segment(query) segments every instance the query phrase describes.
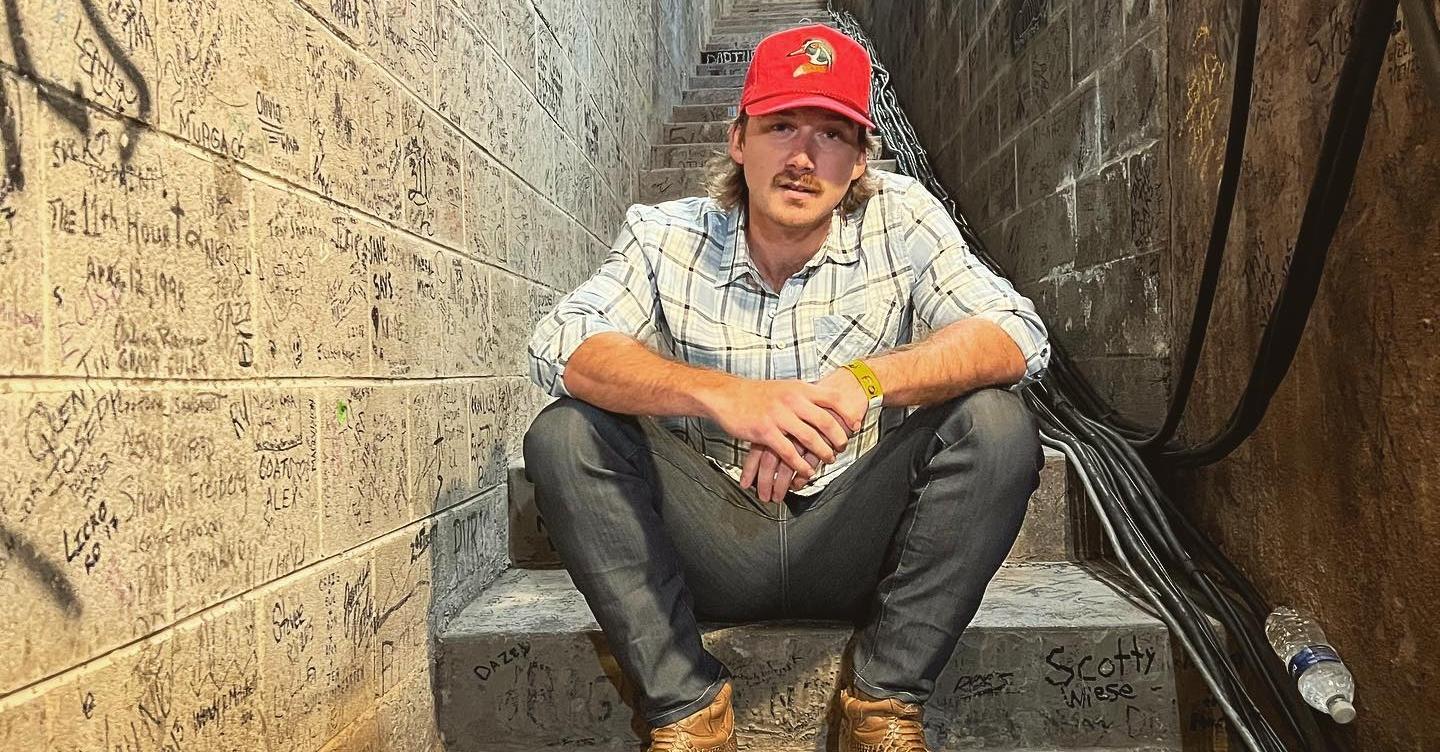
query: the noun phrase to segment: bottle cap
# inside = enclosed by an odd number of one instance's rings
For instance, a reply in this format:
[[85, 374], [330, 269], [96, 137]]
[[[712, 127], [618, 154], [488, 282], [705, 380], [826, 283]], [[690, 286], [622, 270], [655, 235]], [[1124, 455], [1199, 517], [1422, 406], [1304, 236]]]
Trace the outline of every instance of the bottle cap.
[[1329, 700], [1327, 704], [1327, 710], [1333, 719], [1340, 724], [1345, 724], [1353, 721], [1356, 716], [1356, 711], [1352, 703], [1342, 696], [1337, 695]]

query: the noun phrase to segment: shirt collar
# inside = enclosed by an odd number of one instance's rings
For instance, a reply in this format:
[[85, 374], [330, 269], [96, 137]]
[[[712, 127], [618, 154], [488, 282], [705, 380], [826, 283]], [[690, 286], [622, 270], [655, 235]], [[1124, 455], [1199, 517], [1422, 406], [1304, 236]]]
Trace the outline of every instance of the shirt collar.
[[[748, 210], [740, 203], [727, 213], [727, 227], [724, 242], [725, 250], [716, 283], [716, 287], [722, 287], [732, 283], [749, 272], [759, 281], [761, 276], [750, 255], [745, 230], [748, 223]], [[831, 214], [831, 227], [820, 249], [805, 265], [804, 269], [811, 269], [827, 261], [840, 264], [851, 264], [859, 260], [859, 211], [846, 216], [837, 210]]]
[[751, 259], [745, 235], [748, 215], [744, 207], [738, 201], [736, 206], [731, 208], [727, 214], [726, 231], [724, 246], [723, 260], [717, 278], [717, 287], [722, 287], [735, 281], [747, 272], [752, 272], [757, 280], [760, 276]]

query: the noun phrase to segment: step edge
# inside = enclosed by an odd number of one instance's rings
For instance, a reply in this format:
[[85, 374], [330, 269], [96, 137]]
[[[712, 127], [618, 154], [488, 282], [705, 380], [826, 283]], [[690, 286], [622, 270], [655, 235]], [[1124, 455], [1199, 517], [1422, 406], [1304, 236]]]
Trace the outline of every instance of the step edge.
[[[1149, 629], [1167, 633], [1169, 629], [1162, 619], [1150, 613], [1149, 607], [1133, 593], [1113, 590], [1113, 572], [1097, 572], [1092, 566], [1074, 562], [1044, 565], [1006, 563], [1004, 568], [1048, 567], [1058, 569], [1082, 569], [1086, 575], [1110, 588], [1120, 613], [1102, 621], [1094, 620], [1081, 623], [1052, 621], [1005, 624], [999, 623], [972, 623], [965, 632], [1012, 631], [1059, 633], [1083, 632], [1101, 628]], [[563, 572], [563, 570], [528, 570], [509, 568], [472, 601], [459, 609], [444, 629], [437, 631], [437, 639], [519, 634], [576, 636], [600, 631], [591, 614], [583, 624], [578, 617], [564, 625], [551, 628], [523, 629], [494, 628], [484, 622], [496, 612], [495, 598], [506, 595], [506, 589], [520, 586], [523, 580], [538, 576], [535, 571]], [[777, 620], [744, 623], [702, 622], [705, 632], [727, 629], [753, 630], [786, 629], [827, 633], [847, 629], [842, 621], [806, 620]], [[563, 593], [543, 593], [533, 600], [542, 604], [564, 598], [583, 600], [566, 573], [560, 576], [566, 580]], [[477, 615], [472, 619], [465, 618], [472, 613]], [[986, 608], [982, 600], [981, 615]]]
[[[1027, 634], [1062, 634], [1086, 632], [1102, 629], [1116, 629], [1170, 633], [1169, 629], [1160, 618], [1130, 621], [1119, 620], [1086, 626], [1080, 625], [1027, 625], [1022, 627], [997, 625], [973, 624], [965, 628], [964, 635], [994, 632], [1013, 632], [1022, 631]], [[462, 631], [449, 627], [435, 632], [437, 642], [443, 643], [470, 638], [478, 639], [520, 634], [539, 637], [568, 638], [604, 634], [598, 625], [588, 626], [565, 630], [545, 629], [487, 630]], [[751, 631], [762, 629], [790, 629], [787, 622], [760, 622], [732, 625], [718, 625], [707, 622], [699, 622], [702, 634], [728, 629]], [[855, 629], [838, 624], [814, 631], [823, 632], [827, 636], [852, 633]]]

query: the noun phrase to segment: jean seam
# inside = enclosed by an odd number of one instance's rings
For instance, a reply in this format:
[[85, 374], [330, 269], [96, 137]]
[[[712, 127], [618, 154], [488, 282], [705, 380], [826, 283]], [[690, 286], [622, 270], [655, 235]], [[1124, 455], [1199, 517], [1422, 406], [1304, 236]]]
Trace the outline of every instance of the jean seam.
[[788, 594], [788, 551], [786, 535], [787, 520], [781, 519], [778, 524], [780, 540], [779, 557], [781, 584], [781, 599], [782, 618], [788, 618], [790, 608]]
[[[921, 704], [919, 698], [910, 692], [890, 690], [880, 687], [867, 679], [858, 671], [852, 671], [852, 684], [859, 684], [861, 690], [872, 697], [878, 699], [895, 698], [910, 703]], [[893, 693], [884, 697], [880, 696], [887, 692]]]
[[[687, 717], [693, 713], [697, 707], [702, 707], [702, 703], [706, 703], [708, 694], [716, 685], [724, 682], [727, 678], [723, 666], [718, 675], [695, 700], [677, 709], [660, 714], [651, 719], [647, 719], [646, 723], [654, 729], [668, 724], [655, 723], [656, 720], [670, 716], [676, 716], [670, 723]], [[713, 696], [708, 701], [713, 702]]]

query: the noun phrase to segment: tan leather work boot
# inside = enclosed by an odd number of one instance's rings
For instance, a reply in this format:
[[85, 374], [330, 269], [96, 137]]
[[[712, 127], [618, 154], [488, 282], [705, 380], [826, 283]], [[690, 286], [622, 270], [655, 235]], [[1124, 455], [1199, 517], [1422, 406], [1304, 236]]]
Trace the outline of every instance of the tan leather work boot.
[[731, 699], [732, 689], [728, 681], [708, 706], [676, 722], [653, 729], [651, 735], [650, 752], [736, 752], [737, 748]]
[[893, 699], [877, 700], [854, 688], [842, 688], [841, 693], [842, 720], [839, 752], [927, 752], [922, 723], [922, 706]]

